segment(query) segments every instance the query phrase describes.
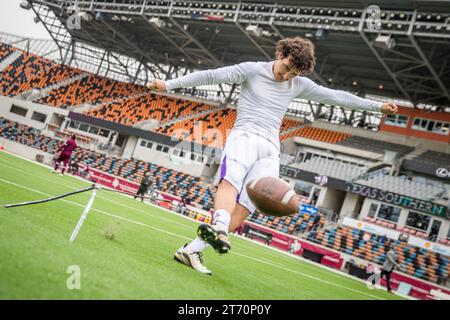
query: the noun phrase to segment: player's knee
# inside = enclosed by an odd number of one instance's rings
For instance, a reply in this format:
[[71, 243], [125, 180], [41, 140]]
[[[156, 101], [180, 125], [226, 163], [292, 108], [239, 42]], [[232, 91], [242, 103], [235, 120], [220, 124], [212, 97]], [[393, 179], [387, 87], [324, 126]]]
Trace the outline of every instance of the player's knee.
[[219, 188], [229, 191], [233, 190], [237, 192], [241, 189], [242, 183], [242, 178], [238, 175], [229, 174], [222, 179], [219, 185]]

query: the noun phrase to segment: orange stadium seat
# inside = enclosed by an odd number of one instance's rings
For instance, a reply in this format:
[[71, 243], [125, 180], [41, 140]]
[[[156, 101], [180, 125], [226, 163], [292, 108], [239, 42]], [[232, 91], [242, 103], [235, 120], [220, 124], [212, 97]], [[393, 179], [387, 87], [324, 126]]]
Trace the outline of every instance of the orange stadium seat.
[[118, 99], [122, 99], [132, 95], [137, 95], [146, 91], [145, 87], [140, 86], [129, 83], [120, 82], [103, 77], [97, 76], [91, 74], [79, 80], [51, 91], [49, 92], [47, 96], [36, 101], [38, 103], [45, 104], [57, 107], [66, 108], [69, 106], [76, 106], [85, 103], [93, 105], [103, 102], [112, 101]]
[[223, 147], [226, 139], [232, 128], [237, 115], [235, 110], [231, 109], [223, 109], [199, 117], [178, 122], [172, 125], [163, 127], [156, 130], [156, 132], [171, 136], [175, 135], [179, 139], [199, 142], [199, 143], [213, 147]]
[[289, 138], [295, 137], [296, 136], [305, 138], [334, 144], [344, 140], [351, 136], [350, 134], [343, 133], [335, 131], [324, 129], [312, 127], [308, 126], [309, 127], [304, 127], [289, 133], [280, 136], [280, 140], [283, 141]]
[[3, 43], [0, 42], [0, 62], [12, 53], [16, 51], [17, 51], [17, 49], [7, 44]]
[[37, 89], [43, 88], [57, 83], [76, 76], [82, 74], [82, 71], [79, 69], [60, 64], [53, 64], [49, 69], [30, 78], [27, 82], [23, 83], [17, 91], [19, 93], [27, 91], [34, 88]]
[[179, 99], [153, 94], [147, 94], [142, 96], [126, 99], [121, 101], [108, 104], [104, 104], [96, 108], [89, 110], [86, 114], [91, 116], [126, 125], [133, 125], [139, 122], [151, 119], [155, 119], [162, 122], [167, 122], [174, 119], [190, 115], [213, 108], [213, 106], [193, 101]]
[[21, 56], [10, 64], [3, 70], [2, 70], [0, 82], [0, 94], [8, 96], [14, 96], [18, 94], [22, 85], [35, 77], [48, 71], [55, 64], [51, 61], [30, 53], [22, 52]]

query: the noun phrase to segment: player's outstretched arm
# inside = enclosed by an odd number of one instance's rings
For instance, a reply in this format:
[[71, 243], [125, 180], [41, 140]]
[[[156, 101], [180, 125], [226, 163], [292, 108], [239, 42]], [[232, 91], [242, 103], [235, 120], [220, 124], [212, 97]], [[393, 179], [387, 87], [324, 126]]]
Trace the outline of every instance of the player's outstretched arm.
[[167, 90], [166, 87], [165, 81], [157, 79], [155, 79], [147, 84], [147, 88], [151, 90], [154, 90], [160, 92], [164, 92]]
[[256, 64], [251, 62], [245, 62], [236, 65], [215, 69], [206, 70], [194, 72], [190, 74], [174, 79], [166, 81], [160, 80], [154, 80], [146, 85], [149, 89], [162, 92], [179, 88], [194, 87], [204, 85], [209, 85], [225, 83], [241, 83], [245, 81], [248, 75], [256, 69]]
[[299, 95], [300, 98], [315, 101], [326, 104], [335, 105], [357, 110], [365, 111], [380, 112], [387, 114], [398, 113], [398, 107], [392, 103], [384, 103], [372, 100], [362, 98], [345, 91], [331, 89], [318, 85], [311, 80], [306, 78], [301, 78], [302, 85], [300, 85], [301, 91]]
[[381, 105], [381, 109], [380, 111], [385, 114], [394, 114], [398, 113], [398, 106], [396, 104], [392, 103], [384, 103]]

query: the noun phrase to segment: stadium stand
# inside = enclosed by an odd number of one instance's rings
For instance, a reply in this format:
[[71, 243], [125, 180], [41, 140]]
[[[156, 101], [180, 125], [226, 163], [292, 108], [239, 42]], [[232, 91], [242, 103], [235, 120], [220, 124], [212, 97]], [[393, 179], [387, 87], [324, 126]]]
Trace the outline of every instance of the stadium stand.
[[20, 56], [3, 70], [2, 70], [0, 82], [0, 94], [7, 96], [14, 96], [18, 94], [22, 85], [39, 74], [46, 73], [54, 64], [53, 62], [30, 53], [23, 52]]
[[440, 194], [442, 193], [443, 189], [432, 185], [422, 183], [408, 179], [404, 176], [399, 177], [387, 175], [375, 175], [366, 179], [362, 180], [358, 180], [355, 182], [362, 184], [384, 190], [392, 192], [400, 192], [405, 195], [415, 198], [422, 199], [433, 199], [440, 198]]
[[325, 222], [325, 218], [320, 214], [318, 215], [320, 220], [315, 221], [317, 216], [307, 213], [300, 212], [300, 213], [290, 216], [281, 217], [269, 216], [262, 214], [258, 212], [255, 212], [248, 217], [248, 220], [253, 222], [273, 229], [282, 232], [295, 235], [301, 233], [322, 228]]
[[0, 61], [1, 61], [12, 53], [18, 50], [8, 44], [2, 43], [0, 41]]
[[[189, 119], [158, 128], [156, 132], [171, 136], [175, 134], [176, 137], [183, 140], [194, 141], [194, 127], [201, 125], [201, 129], [197, 129], [202, 133], [201, 142], [203, 144], [212, 147], [223, 147], [230, 131], [234, 124], [237, 114], [235, 109], [223, 109], [221, 110], [194, 118]], [[303, 122], [289, 119], [284, 119], [279, 132], [287, 131], [303, 124]], [[286, 134], [286, 139], [288, 138]]]
[[415, 148], [399, 144], [390, 143], [378, 140], [375, 140], [358, 136], [351, 136], [346, 139], [337, 142], [337, 144], [344, 146], [351, 147], [357, 149], [365, 150], [376, 153], [383, 154], [386, 150], [389, 151], [396, 152], [398, 157], [400, 157], [414, 150]]
[[338, 160], [331, 160], [318, 157], [314, 157], [306, 161], [295, 165], [297, 167], [305, 171], [311, 172], [322, 175], [336, 178], [344, 180], [348, 180], [357, 177], [362, 174], [367, 170], [367, 167], [352, 164], [343, 162]]
[[436, 167], [442, 167], [446, 168], [450, 167], [450, 158], [448, 154], [443, 153], [435, 151], [428, 150], [421, 153], [409, 161], [415, 162], [423, 164], [432, 165]]
[[[91, 136], [83, 135], [79, 133], [75, 133], [77, 137], [77, 141], [85, 144], [88, 145], [92, 143], [93, 144], [98, 144], [98, 139], [92, 138]], [[56, 130], [55, 135], [57, 137], [63, 139], [67, 139], [71, 137], [74, 133], [69, 131], [60, 131]]]
[[0, 117], [0, 136], [9, 140], [17, 142], [46, 152], [53, 153], [63, 142], [40, 134], [39, 130], [19, 123], [8, 120], [4, 118]]
[[[235, 109], [223, 109], [218, 111], [206, 114], [199, 117], [177, 122], [171, 125], [165, 126], [157, 129], [156, 132], [171, 136], [173, 135], [182, 140], [195, 141], [211, 147], [223, 147], [227, 136], [232, 128], [237, 115]], [[194, 131], [196, 127], [201, 126], [202, 127], [197, 129], [201, 136], [197, 138], [193, 135], [198, 131]], [[197, 141], [201, 138], [201, 142]]]
[[[150, 171], [154, 180], [154, 187], [163, 192], [168, 192], [180, 197], [188, 195], [194, 203], [206, 210], [210, 209], [212, 205], [215, 188], [210, 186], [206, 186], [201, 178], [191, 176], [186, 174], [149, 163], [134, 159], [127, 160], [108, 157], [104, 154], [101, 154], [78, 146], [73, 159], [78, 162], [88, 164], [91, 168], [96, 169], [125, 178], [131, 181], [139, 183], [146, 171]], [[0, 117], [0, 137], [13, 141], [53, 154], [61, 145], [64, 141], [42, 135], [37, 129], [8, 120], [4, 118]]]
[[[330, 226], [324, 230], [310, 232], [307, 239], [311, 241], [341, 252], [382, 265], [385, 259], [388, 245], [386, 238], [351, 227]], [[401, 265], [401, 271], [415, 277], [436, 283], [439, 277], [447, 278], [450, 271], [450, 257], [441, 255], [432, 251], [412, 246], [404, 241], [397, 240], [395, 243], [398, 257], [398, 261]], [[370, 238], [367, 242], [363, 238], [366, 233]]]
[[132, 125], [150, 119], [155, 119], [162, 122], [167, 122], [173, 119], [183, 117], [213, 108], [213, 106], [192, 101], [178, 99], [152, 94], [148, 94], [142, 96], [130, 98], [122, 101], [104, 104], [96, 108], [89, 110], [86, 114], [91, 116], [126, 125]]
[[54, 64], [47, 70], [32, 77], [26, 82], [21, 85], [17, 91], [19, 93], [27, 91], [33, 89], [40, 89], [60, 82], [82, 74], [81, 70], [74, 68], [61, 64]]
[[[250, 215], [249, 220], [262, 225], [284, 233], [293, 234], [308, 232], [308, 240], [344, 253], [376, 263], [382, 264], [384, 260], [387, 246], [386, 239], [377, 235], [366, 233], [371, 237], [367, 242], [363, 238], [365, 232], [354, 228], [343, 226], [330, 226], [323, 229], [325, 220], [322, 214], [318, 221], [315, 215], [301, 213], [287, 217], [278, 217], [268, 216], [258, 213]], [[136, 159], [119, 159], [79, 147], [75, 154], [75, 161], [88, 164], [92, 168], [97, 169], [136, 182], [140, 181], [146, 171], [150, 171], [154, 180], [154, 187], [164, 192], [168, 192], [177, 196], [189, 196], [193, 202], [207, 210], [211, 208], [215, 188], [208, 186], [199, 178]], [[450, 272], [450, 258], [431, 251], [411, 246], [403, 241], [396, 241], [396, 248], [403, 272], [415, 277], [437, 283], [439, 279], [447, 277]], [[52, 154], [64, 141], [42, 135], [39, 130], [0, 117], [0, 136]]]
[[65, 86], [52, 90], [48, 94], [48, 95], [36, 101], [37, 103], [44, 104], [56, 107], [65, 108], [69, 106], [76, 106], [85, 103], [93, 105], [104, 102], [120, 99], [145, 92], [146, 88], [141, 86], [117, 81], [103, 77], [92, 75], [90, 75]]
[[280, 140], [283, 141], [289, 138], [297, 136], [303, 138], [310, 139], [333, 144], [343, 141], [347, 139], [352, 135], [335, 131], [307, 126], [291, 132], [285, 135], [281, 134]]
[[280, 130], [280, 134], [282, 134], [284, 132], [297, 127], [305, 123], [302, 121], [295, 120], [289, 119], [284, 119], [281, 125]]

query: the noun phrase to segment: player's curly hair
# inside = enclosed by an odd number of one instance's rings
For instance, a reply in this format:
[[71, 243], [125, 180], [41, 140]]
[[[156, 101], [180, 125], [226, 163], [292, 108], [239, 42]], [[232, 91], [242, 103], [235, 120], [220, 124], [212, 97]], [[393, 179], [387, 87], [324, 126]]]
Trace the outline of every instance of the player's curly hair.
[[292, 38], [286, 38], [279, 41], [276, 46], [276, 54], [280, 53], [284, 59], [291, 55], [292, 59], [291, 61], [294, 67], [300, 71], [302, 75], [307, 75], [311, 74], [314, 70], [316, 62], [315, 55], [315, 47], [313, 43], [309, 40], [304, 38], [298, 37]]

